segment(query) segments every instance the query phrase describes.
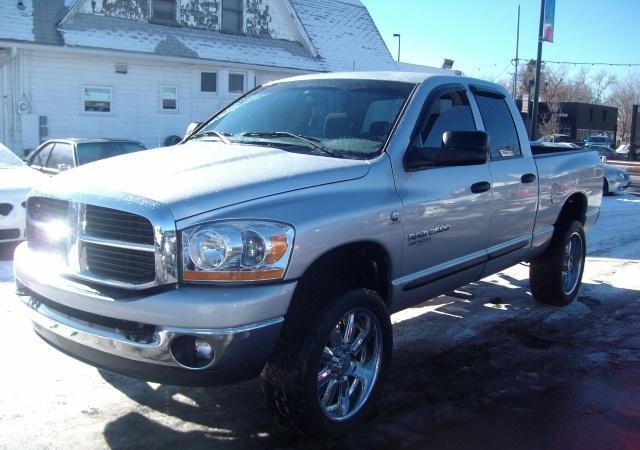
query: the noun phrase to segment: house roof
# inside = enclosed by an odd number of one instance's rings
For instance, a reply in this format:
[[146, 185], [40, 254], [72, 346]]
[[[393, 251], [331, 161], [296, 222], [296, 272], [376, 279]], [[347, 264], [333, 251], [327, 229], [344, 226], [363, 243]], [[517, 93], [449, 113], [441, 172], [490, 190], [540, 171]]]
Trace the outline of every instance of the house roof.
[[119, 51], [164, 56], [178, 57], [311, 71], [368, 70], [395, 70], [395, 64], [367, 10], [358, 0], [289, 0], [294, 12], [318, 53], [317, 58], [304, 46], [297, 42], [221, 33], [184, 27], [170, 27], [146, 22], [78, 12], [76, 8], [69, 14], [77, 0], [23, 0], [21, 9], [16, 1], [0, 1], [0, 14], [6, 26], [0, 27], [0, 40], [72, 47]]

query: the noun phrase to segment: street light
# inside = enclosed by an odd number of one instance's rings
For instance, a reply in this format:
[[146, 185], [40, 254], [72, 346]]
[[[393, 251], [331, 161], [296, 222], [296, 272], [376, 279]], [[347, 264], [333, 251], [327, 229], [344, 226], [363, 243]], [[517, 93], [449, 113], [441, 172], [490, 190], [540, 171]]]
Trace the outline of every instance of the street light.
[[400, 53], [401, 39], [401, 35], [396, 33], [392, 35], [394, 36], [392, 37], [397, 37], [398, 39], [398, 46], [397, 57], [397, 61], [400, 62]]

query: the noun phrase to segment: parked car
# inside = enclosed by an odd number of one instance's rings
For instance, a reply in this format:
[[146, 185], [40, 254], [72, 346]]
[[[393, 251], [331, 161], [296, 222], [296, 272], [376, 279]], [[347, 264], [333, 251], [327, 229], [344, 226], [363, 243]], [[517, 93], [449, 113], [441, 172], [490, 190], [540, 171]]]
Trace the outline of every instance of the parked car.
[[71, 138], [67, 139], [55, 139], [46, 141], [29, 154], [26, 159], [27, 164], [33, 168], [49, 175], [54, 175], [78, 166], [114, 156], [146, 150], [145, 146], [137, 141], [112, 139], [96, 139]]
[[32, 192], [27, 207], [29, 238], [17, 248], [14, 263], [16, 285], [37, 333], [56, 348], [98, 367], [155, 382], [212, 386], [262, 376], [264, 394], [278, 420], [301, 432], [341, 435], [360, 424], [373, 411], [392, 361], [391, 314], [524, 261], [528, 261], [532, 297], [544, 304], [566, 306], [578, 296], [585, 260], [585, 232], [598, 218], [602, 196], [602, 166], [595, 151], [570, 150], [553, 155], [533, 155], [517, 107], [508, 92], [499, 85], [466, 77], [392, 72], [307, 75], [268, 83], [243, 97], [201, 125], [176, 146], [130, 155], [124, 165], [116, 157], [75, 169], [49, 182], [46, 191]]
[[604, 165], [603, 194], [604, 195], [614, 194], [625, 189], [630, 185], [630, 177], [628, 172], [624, 168], [607, 164]]
[[601, 145], [592, 144], [590, 145], [584, 145], [584, 149], [596, 150], [600, 156], [604, 158], [603, 161], [612, 160], [620, 160], [624, 159], [620, 154], [616, 153], [615, 149], [607, 146]]
[[630, 144], [623, 144], [616, 148], [615, 152], [618, 156], [619, 159], [624, 160], [630, 160]]
[[613, 144], [612, 140], [607, 136], [605, 135], [598, 135], [596, 136], [589, 136], [585, 141], [585, 146], [596, 145], [607, 147], [611, 147]]
[[32, 188], [48, 178], [44, 175], [28, 167], [21, 159], [0, 142], [0, 244], [18, 241], [25, 239], [25, 227], [26, 221], [25, 210], [27, 197]]

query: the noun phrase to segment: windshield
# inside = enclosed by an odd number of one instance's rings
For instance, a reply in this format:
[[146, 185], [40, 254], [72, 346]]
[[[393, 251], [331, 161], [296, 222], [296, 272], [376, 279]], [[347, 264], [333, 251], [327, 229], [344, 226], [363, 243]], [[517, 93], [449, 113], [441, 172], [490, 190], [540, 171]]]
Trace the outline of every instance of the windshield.
[[120, 155], [145, 150], [146, 148], [140, 144], [135, 142], [116, 141], [114, 142], [94, 142], [77, 144], [77, 150], [78, 164], [81, 165], [96, 161], [98, 160]]
[[285, 149], [293, 147], [292, 151], [304, 150], [318, 155], [359, 158], [371, 158], [380, 152], [401, 109], [415, 85], [411, 83], [368, 80], [308, 80], [282, 83], [264, 87], [241, 99], [213, 119], [193, 137], [215, 137], [214, 132], [221, 134], [234, 143], [274, 144]]
[[20, 167], [24, 165], [24, 163], [21, 159], [5, 146], [2, 144], [0, 144], [0, 168], [7, 168]]
[[604, 137], [591, 137], [587, 140], [591, 143], [608, 143], [608, 138]]

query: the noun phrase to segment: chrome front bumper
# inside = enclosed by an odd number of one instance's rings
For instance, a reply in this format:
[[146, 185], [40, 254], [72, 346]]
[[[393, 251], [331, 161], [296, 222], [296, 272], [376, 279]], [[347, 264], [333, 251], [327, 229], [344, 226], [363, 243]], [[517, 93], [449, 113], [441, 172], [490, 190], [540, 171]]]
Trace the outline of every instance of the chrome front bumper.
[[130, 360], [177, 367], [185, 367], [173, 357], [170, 346], [174, 338], [181, 336], [192, 336], [206, 341], [213, 347], [215, 356], [211, 364], [198, 370], [203, 370], [219, 363], [228, 349], [234, 347], [233, 342], [252, 339], [257, 335], [263, 336], [275, 333], [274, 342], [284, 318], [280, 317], [266, 321], [241, 327], [222, 329], [198, 329], [159, 327], [147, 338], [142, 339], [138, 336], [133, 336], [114, 328], [94, 324], [74, 318], [52, 308], [35, 297], [22, 296], [23, 303], [29, 307], [29, 315], [36, 331], [52, 333], [63, 339], [74, 342], [83, 346]]
[[[257, 376], [270, 356], [280, 332], [286, 311], [296, 283], [242, 287], [191, 286], [171, 287], [161, 291], [135, 292], [130, 296], [116, 298], [59, 275], [47, 261], [23, 243], [17, 248], [14, 260], [14, 268], [17, 290], [28, 310], [35, 332], [51, 345], [72, 356], [98, 367], [150, 381], [182, 385], [200, 385], [223, 384]], [[212, 347], [214, 356], [212, 361], [206, 365], [195, 367], [182, 364], [175, 354], [176, 338], [202, 339]]]

